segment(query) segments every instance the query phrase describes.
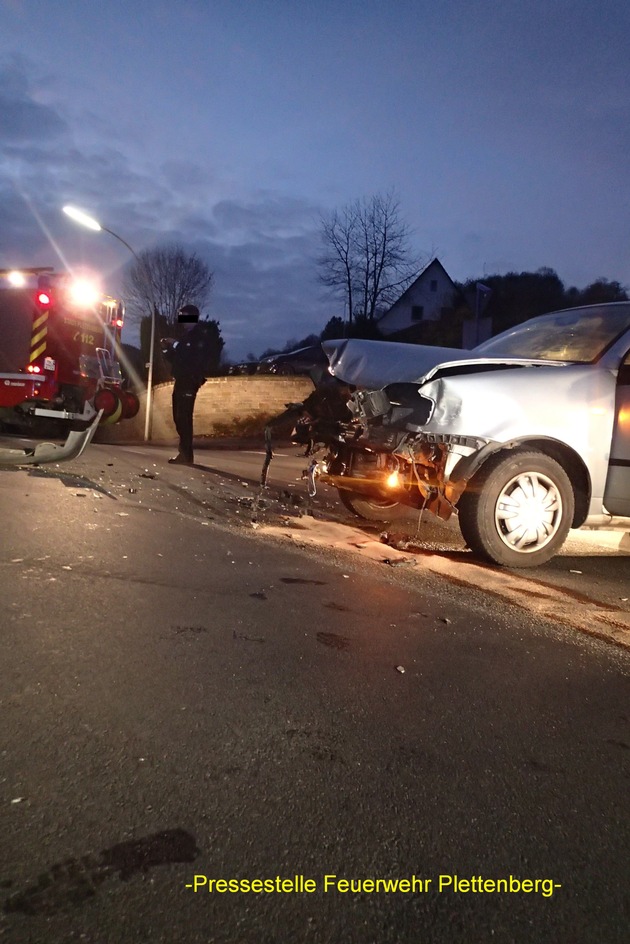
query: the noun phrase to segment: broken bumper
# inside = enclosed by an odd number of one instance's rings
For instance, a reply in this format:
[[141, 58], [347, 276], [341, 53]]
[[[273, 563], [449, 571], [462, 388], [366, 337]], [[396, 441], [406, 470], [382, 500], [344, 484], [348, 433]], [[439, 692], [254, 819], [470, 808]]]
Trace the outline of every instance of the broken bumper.
[[56, 463], [78, 458], [83, 452], [92, 439], [102, 416], [102, 410], [95, 417], [90, 426], [85, 431], [71, 431], [64, 444], [59, 444], [46, 442], [38, 443], [31, 449], [22, 449], [0, 448], [0, 466], [11, 466], [38, 465], [48, 463]]

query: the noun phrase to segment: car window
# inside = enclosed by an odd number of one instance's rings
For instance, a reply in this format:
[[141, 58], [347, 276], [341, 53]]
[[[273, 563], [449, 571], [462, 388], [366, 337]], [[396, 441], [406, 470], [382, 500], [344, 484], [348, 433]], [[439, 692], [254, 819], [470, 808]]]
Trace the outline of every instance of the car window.
[[630, 329], [630, 304], [594, 306], [557, 312], [532, 319], [479, 345], [475, 350], [475, 354], [510, 357], [523, 357], [547, 360], [587, 363], [596, 361], [613, 342], [625, 331]]

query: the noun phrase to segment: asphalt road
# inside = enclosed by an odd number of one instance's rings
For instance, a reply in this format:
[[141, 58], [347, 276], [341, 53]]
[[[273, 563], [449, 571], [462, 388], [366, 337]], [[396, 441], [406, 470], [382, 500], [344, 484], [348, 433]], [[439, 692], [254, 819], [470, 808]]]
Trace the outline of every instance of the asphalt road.
[[[546, 564], [527, 572], [528, 576], [542, 585], [566, 589], [576, 596], [591, 596], [630, 613], [630, 533], [572, 531], [560, 554]], [[419, 521], [415, 512], [410, 512], [408, 521], [394, 524], [393, 529], [413, 539], [415, 548], [451, 555], [464, 553], [465, 545], [455, 519], [445, 523], [426, 513]], [[219, 474], [227, 473], [250, 483], [258, 483], [265, 453], [253, 448], [249, 450], [199, 450], [198, 455], [200, 463]], [[301, 457], [298, 447], [280, 446], [270, 466], [268, 480], [270, 487], [294, 489], [298, 495], [306, 495], [306, 486], [300, 477], [309, 460]], [[380, 533], [384, 528], [363, 522], [348, 513], [337, 499], [335, 489], [320, 486], [312, 507], [316, 513], [331, 519], [360, 526], [374, 533]], [[151, 450], [135, 447], [140, 455], [151, 456]]]
[[[407, 520], [389, 525], [372, 524], [360, 520], [346, 510], [339, 500], [335, 489], [319, 485], [314, 499], [310, 500], [304, 474], [309, 461], [302, 456], [298, 447], [280, 444], [274, 451], [274, 458], [269, 468], [265, 498], [268, 508], [266, 519], [272, 521], [282, 514], [311, 513], [317, 520], [340, 524], [378, 542], [385, 530], [394, 546], [404, 548], [418, 566], [414, 573], [431, 570], [454, 582], [460, 581], [472, 588], [480, 587], [524, 608], [553, 617], [588, 632], [630, 647], [630, 535], [619, 532], [572, 532], [558, 556], [539, 568], [510, 570], [482, 564], [466, 549], [455, 518], [445, 524], [427, 513], [421, 517], [411, 511]], [[204, 502], [212, 493], [210, 483], [217, 481], [223, 490], [236, 486], [241, 502], [247, 503], [258, 494], [264, 454], [259, 447], [246, 449], [198, 449], [197, 454], [198, 467], [194, 474], [186, 471], [177, 479], [186, 485], [189, 496]], [[132, 469], [139, 466], [162, 467], [171, 451], [163, 447], [138, 445], [118, 448], [116, 455]], [[345, 546], [355, 550], [360, 541], [350, 533]], [[325, 531], [319, 543], [325, 547], [331, 543], [331, 534]], [[240, 510], [242, 520], [249, 518], [249, 509], [246, 503]], [[223, 518], [227, 512], [224, 502], [218, 515]]]
[[[94, 446], [80, 460], [60, 469], [0, 471], [2, 633], [3, 637], [1, 787], [0, 938], [13, 942], [315, 942], [547, 942], [613, 944], [627, 941], [630, 833], [628, 819], [630, 657], [627, 651], [531, 613], [486, 590], [446, 579], [428, 568], [391, 566], [337, 546], [312, 546], [277, 536], [274, 522], [299, 534], [304, 484], [289, 479], [275, 491], [281, 456], [252, 524], [254, 491], [241, 472], [209, 471], [228, 458], [200, 454], [200, 469], [169, 468], [164, 450]], [[216, 879], [271, 882], [267, 892], [206, 890]], [[395, 891], [369, 886], [376, 879], [410, 881]], [[321, 509], [335, 515], [333, 498], [320, 495]]]

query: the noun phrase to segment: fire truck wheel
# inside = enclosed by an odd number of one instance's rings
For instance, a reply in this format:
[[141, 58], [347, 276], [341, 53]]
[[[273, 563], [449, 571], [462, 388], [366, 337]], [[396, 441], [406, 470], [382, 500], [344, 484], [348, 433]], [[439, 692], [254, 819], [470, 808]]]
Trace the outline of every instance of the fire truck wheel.
[[123, 403], [121, 399], [117, 397], [117, 403], [114, 412], [108, 415], [103, 417], [100, 425], [109, 425], [118, 422], [121, 418], [123, 411]]
[[95, 393], [93, 404], [96, 411], [103, 410], [104, 416], [108, 417], [115, 412], [120, 402], [116, 393], [112, 390], [108, 388], [102, 388]]
[[130, 391], [121, 391], [122, 409], [122, 419], [130, 419], [134, 417], [138, 414], [140, 407], [140, 403], [138, 397]]

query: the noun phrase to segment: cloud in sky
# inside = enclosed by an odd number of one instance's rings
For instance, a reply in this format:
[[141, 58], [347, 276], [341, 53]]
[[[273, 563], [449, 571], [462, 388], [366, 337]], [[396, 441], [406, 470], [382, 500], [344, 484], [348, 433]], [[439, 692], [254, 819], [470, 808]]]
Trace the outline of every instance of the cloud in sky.
[[[10, 265], [54, 264], [59, 267], [90, 263], [118, 284], [126, 257], [113, 240], [78, 230], [60, 216], [60, 206], [69, 201], [89, 208], [109, 227], [133, 243], [136, 251], [161, 242], [181, 242], [208, 262], [216, 277], [211, 314], [219, 319], [229, 348], [239, 355], [271, 345], [282, 345], [289, 338], [320, 329], [336, 309], [327, 303], [317, 282], [314, 261], [319, 250], [318, 223], [320, 210], [306, 201], [276, 193], [254, 193], [245, 200], [225, 199], [205, 203], [198, 195], [212, 191], [212, 181], [202, 167], [189, 159], [171, 159], [145, 173], [112, 145], [77, 147], [68, 121], [52, 107], [35, 102], [23, 62], [6, 67], [0, 75], [3, 138], [6, 143], [1, 159], [0, 200], [5, 224], [0, 231], [0, 255]], [[106, 218], [92, 208], [102, 208]]]
[[437, 252], [452, 277], [463, 280], [488, 273], [552, 266], [567, 284], [585, 285], [600, 275], [630, 284], [630, 185], [626, 167], [630, 141], [630, 80], [626, 53], [630, 8], [624, 0], [609, 0], [603, 9], [585, 0], [519, 0], [435, 3], [416, 0], [315, 1], [307, 6], [276, 0], [258, 4], [195, 0], [86, 4], [80, 0], [0, 0], [0, 265], [96, 265], [117, 292], [126, 258], [117, 241], [75, 228], [58, 210], [67, 201], [85, 207], [139, 250], [161, 242], [179, 242], [199, 253], [216, 275], [211, 315], [220, 319], [230, 355], [238, 357], [319, 329], [340, 307], [317, 283], [318, 223], [321, 215], [358, 197], [395, 189], [419, 253]]

